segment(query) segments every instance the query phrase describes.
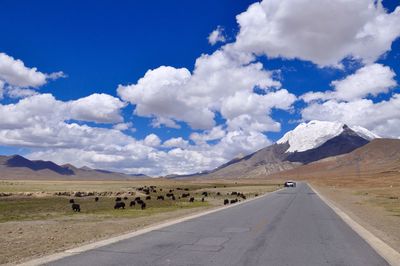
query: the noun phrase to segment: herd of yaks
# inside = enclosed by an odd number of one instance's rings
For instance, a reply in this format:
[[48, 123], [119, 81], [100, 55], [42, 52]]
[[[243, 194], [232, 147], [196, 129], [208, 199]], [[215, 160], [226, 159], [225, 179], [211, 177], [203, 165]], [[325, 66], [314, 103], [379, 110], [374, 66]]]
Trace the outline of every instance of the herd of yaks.
[[[146, 195], [145, 200], [151, 200], [150, 192], [157, 193], [156, 186], [145, 186], [137, 188], [137, 190], [142, 192]], [[228, 194], [238, 197], [235, 199], [224, 199], [224, 205], [237, 203], [239, 200], [238, 198], [245, 200], [246, 196], [242, 193], [238, 192], [232, 192]], [[143, 211], [146, 207], [146, 204], [144, 200], [141, 199], [141, 197], [136, 197], [134, 200], [130, 201], [129, 207], [135, 207], [135, 205], [139, 205]], [[116, 197], [115, 202], [114, 209], [125, 209], [126, 204], [123, 202], [121, 197]], [[70, 199], [69, 202], [74, 212], [80, 212], [80, 204], [76, 203], [74, 199]], [[166, 193], [166, 197], [172, 200], [176, 200], [176, 197], [173, 192], [175, 190], [171, 189]], [[190, 193], [182, 193], [178, 198], [178, 199], [190, 197], [189, 202], [194, 202], [195, 198], [190, 196]], [[202, 195], [201, 201], [204, 202], [206, 197], [208, 197], [208, 192], [204, 191], [201, 195]], [[156, 200], [165, 200], [165, 197], [162, 195], [158, 195]], [[175, 188], [178, 190], [189, 191], [189, 188]], [[95, 197], [95, 202], [99, 202], [99, 197]], [[219, 196], [222, 194], [218, 191], [215, 195]], [[128, 200], [128, 197], [124, 197], [123, 200]], [[162, 188], [160, 188], [159, 191], [162, 192]], [[254, 195], [258, 197], [258, 194]]]

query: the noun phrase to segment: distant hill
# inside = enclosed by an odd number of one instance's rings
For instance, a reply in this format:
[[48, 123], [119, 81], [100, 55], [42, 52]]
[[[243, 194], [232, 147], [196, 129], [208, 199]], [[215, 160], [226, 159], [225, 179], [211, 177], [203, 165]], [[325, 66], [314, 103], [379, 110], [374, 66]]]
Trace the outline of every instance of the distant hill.
[[11, 156], [0, 156], [0, 179], [10, 179], [15, 180], [19, 179], [30, 180], [94, 180], [122, 180], [142, 178], [148, 178], [148, 176], [140, 174], [136, 175], [131, 175], [103, 170], [86, 167], [78, 168], [70, 164], [60, 165], [50, 161], [35, 160], [31, 160], [19, 155], [15, 155]]

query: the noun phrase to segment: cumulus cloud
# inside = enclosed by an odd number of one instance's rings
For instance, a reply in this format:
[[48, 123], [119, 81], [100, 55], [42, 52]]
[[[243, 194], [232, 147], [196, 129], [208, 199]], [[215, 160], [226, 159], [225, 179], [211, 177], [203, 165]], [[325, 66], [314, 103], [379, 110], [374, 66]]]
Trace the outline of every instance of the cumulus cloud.
[[161, 143], [161, 142], [160, 138], [156, 135], [152, 133], [152, 134], [147, 135], [144, 140], [144, 144], [148, 146], [155, 147], [159, 146]]
[[212, 31], [208, 37], [208, 40], [211, 45], [215, 45], [216, 43], [220, 42], [224, 43], [226, 41], [226, 37], [224, 35], [224, 29], [220, 26], [219, 26], [213, 31]]
[[195, 143], [200, 144], [206, 143], [207, 141], [218, 140], [222, 138], [226, 135], [226, 131], [224, 130], [222, 126], [217, 126], [209, 130], [208, 130], [202, 133], [196, 133], [198, 132], [193, 133], [190, 135], [190, 139], [194, 141]]
[[378, 64], [371, 64], [373, 65], [368, 65], [359, 69], [354, 74], [347, 76], [345, 79], [334, 81], [333, 80], [332, 84], [335, 88], [335, 98], [339, 99], [348, 100], [360, 99], [369, 95], [376, 96], [381, 93], [386, 93], [397, 84], [394, 78], [396, 74], [389, 67]]
[[341, 102], [334, 100], [330, 100], [323, 102], [314, 102], [301, 111], [303, 119], [308, 120], [313, 120], [340, 121], [349, 125], [355, 125], [362, 126], [383, 137], [391, 137], [398, 138], [400, 137], [398, 124], [400, 123], [400, 94], [395, 94], [388, 100], [375, 103], [369, 99], [362, 99], [346, 102]]
[[369, 96], [376, 96], [382, 93], [386, 93], [397, 85], [395, 78], [396, 74], [391, 68], [377, 63], [365, 66], [359, 69], [353, 74], [347, 76], [341, 80], [336, 80], [331, 82], [331, 86], [335, 87], [333, 91], [317, 92], [308, 92], [300, 97], [306, 102], [309, 102], [317, 100], [327, 100], [332, 99], [348, 101], [359, 99]]
[[[120, 122], [122, 118], [119, 112], [124, 105], [120, 100], [109, 95], [101, 94], [94, 94], [90, 96], [73, 101], [63, 102], [55, 99], [53, 95], [49, 94], [37, 94], [20, 100], [14, 104], [0, 105], [0, 129], [9, 129], [24, 128], [46, 126], [55, 126], [57, 123], [73, 119], [82, 121], [102, 123], [115, 123]], [[91, 106], [91, 110], [87, 109]]]
[[188, 147], [189, 143], [188, 141], [183, 139], [182, 137], [177, 137], [179, 138], [171, 138], [165, 141], [163, 144], [164, 147], [174, 148], [174, 147], [178, 148], [182, 148], [183, 149]]
[[29, 96], [33, 95], [35, 92], [31, 89], [27, 88], [37, 88], [46, 84], [49, 79], [56, 79], [65, 76], [63, 72], [57, 72], [49, 74], [43, 73], [39, 71], [35, 67], [31, 68], [25, 66], [24, 62], [18, 59], [14, 59], [14, 58], [4, 53], [0, 53], [0, 82], [2, 82], [3, 87], [10, 88], [11, 97], [17, 98]]
[[[272, 73], [263, 69], [262, 63], [253, 62], [254, 58], [248, 54], [238, 53], [227, 45], [210, 55], [203, 55], [197, 59], [193, 73], [186, 69], [163, 66], [153, 70], [149, 70], [136, 84], [118, 87], [118, 93], [122, 99], [135, 105], [135, 114], [142, 116], [154, 117], [153, 126], [164, 125], [177, 128], [176, 120], [188, 123], [192, 128], [197, 129], [209, 130], [215, 126], [215, 112], [221, 112], [225, 102], [239, 92], [257, 95], [254, 91], [256, 87], [265, 92], [266, 96], [271, 93], [270, 89], [275, 88], [279, 89], [281, 85], [279, 81], [272, 79]], [[282, 104], [263, 105], [266, 109], [258, 108], [259, 115], [264, 111], [264, 116], [271, 111], [267, 108], [282, 108]], [[278, 104], [283, 99], [275, 99]], [[245, 106], [240, 105], [235, 108], [239, 109]], [[295, 96], [291, 97], [293, 103]]]
[[271, 58], [281, 57], [291, 59], [296, 58], [311, 61], [320, 66], [340, 66], [340, 62], [345, 58], [349, 57], [361, 60], [365, 63], [372, 63], [380, 56], [391, 48], [391, 44], [400, 34], [400, 6], [390, 14], [383, 8], [380, 0], [354, 0], [350, 1], [334, 0], [323, 0], [316, 4], [311, 0], [289, 0], [285, 1], [275, 0], [265, 0], [253, 4], [244, 12], [238, 15], [237, 19], [240, 29], [235, 45], [236, 49], [261, 55], [266, 55]]
[[73, 119], [96, 122], [99, 123], [113, 123], [122, 122], [123, 120], [119, 110], [127, 105], [121, 101], [117, 98], [103, 93], [101, 94], [96, 93], [91, 95], [68, 103], [68, 107], [71, 114], [71, 118]]

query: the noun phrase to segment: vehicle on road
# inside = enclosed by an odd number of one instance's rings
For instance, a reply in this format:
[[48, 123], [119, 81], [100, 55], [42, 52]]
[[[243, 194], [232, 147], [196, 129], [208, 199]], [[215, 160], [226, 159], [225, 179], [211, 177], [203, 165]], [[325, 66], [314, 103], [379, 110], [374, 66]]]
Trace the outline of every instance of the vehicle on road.
[[287, 181], [284, 183], [284, 187], [296, 187], [296, 182], [291, 181]]

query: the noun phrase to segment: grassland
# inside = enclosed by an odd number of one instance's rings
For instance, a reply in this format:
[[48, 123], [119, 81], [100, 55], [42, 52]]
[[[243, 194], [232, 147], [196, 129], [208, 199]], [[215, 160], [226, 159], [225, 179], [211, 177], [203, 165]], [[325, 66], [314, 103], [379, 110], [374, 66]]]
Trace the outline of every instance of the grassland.
[[[233, 199], [237, 197], [230, 195], [233, 190], [244, 194], [249, 198], [269, 192], [278, 188], [278, 184], [274, 182], [245, 180], [245, 182], [224, 180], [216, 182], [180, 181], [161, 179], [154, 180], [118, 181], [0, 181], [0, 215], [0, 234], [2, 238], [0, 245], [0, 264], [20, 262], [32, 258], [60, 251], [80, 245], [142, 228], [152, 224], [161, 222], [222, 205], [225, 198]], [[138, 206], [130, 208], [128, 203], [135, 197], [140, 196], [143, 200], [145, 196], [138, 188], [145, 186], [156, 186], [157, 193], [150, 193], [151, 200], [146, 200], [146, 210], [141, 210]], [[127, 207], [123, 210], [114, 210], [115, 196], [128, 197], [125, 201]], [[81, 205], [81, 212], [74, 214], [68, 201], [72, 198]], [[166, 198], [164, 201], [155, 199], [159, 195], [164, 195], [172, 189], [176, 197], [175, 201]], [[188, 199], [180, 197], [183, 192], [189, 193], [196, 199], [192, 204]], [[93, 195], [82, 197], [74, 197], [76, 192]], [[203, 202], [201, 193], [205, 191], [209, 194]], [[187, 189], [188, 191], [177, 190], [178, 187]], [[99, 196], [99, 201], [95, 202], [94, 197]]]

